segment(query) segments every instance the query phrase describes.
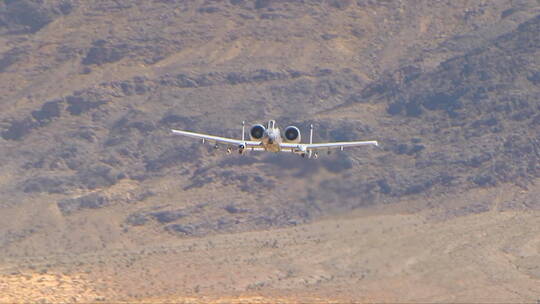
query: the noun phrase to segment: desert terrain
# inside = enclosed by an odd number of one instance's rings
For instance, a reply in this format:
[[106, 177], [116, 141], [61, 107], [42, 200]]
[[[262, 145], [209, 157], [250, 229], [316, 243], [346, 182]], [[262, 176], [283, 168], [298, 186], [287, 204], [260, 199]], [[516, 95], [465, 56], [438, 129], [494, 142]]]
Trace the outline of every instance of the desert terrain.
[[[228, 0], [103, 0], [0, 0], [0, 256], [0, 302], [82, 302], [289, 303], [425, 302], [535, 303], [540, 300], [540, 6], [539, 0], [446, 1], [354, 0]], [[305, 138], [311, 122], [315, 127], [315, 141], [378, 140], [381, 148], [351, 149], [311, 159], [268, 153], [239, 155], [170, 134], [172, 128], [240, 138], [241, 122], [262, 123], [274, 118], [280, 126], [297, 125]]]
[[489, 201], [489, 210], [473, 212], [464, 216], [464, 207], [451, 210], [433, 209], [416, 212], [404, 212], [419, 207], [416, 202], [406, 202], [390, 207], [371, 208], [344, 216], [324, 218], [313, 223], [292, 227], [185, 239], [129, 250], [106, 250], [77, 255], [26, 256], [4, 261], [1, 278], [3, 302], [32, 301], [70, 301], [89, 302], [112, 301], [210, 303], [307, 303], [395, 302], [534, 303], [540, 293], [540, 211], [507, 210], [505, 206], [539, 197], [540, 190], [530, 192], [507, 188], [497, 193], [468, 193], [452, 198], [460, 203], [475, 198]]

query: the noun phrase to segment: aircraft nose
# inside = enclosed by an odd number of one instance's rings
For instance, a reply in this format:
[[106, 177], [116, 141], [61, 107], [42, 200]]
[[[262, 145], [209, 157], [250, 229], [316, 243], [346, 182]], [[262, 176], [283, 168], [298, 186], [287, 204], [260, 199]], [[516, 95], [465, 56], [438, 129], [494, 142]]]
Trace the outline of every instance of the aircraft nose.
[[270, 144], [274, 144], [272, 143], [276, 142], [276, 135], [272, 133], [270, 135], [269, 133], [268, 139], [268, 143]]

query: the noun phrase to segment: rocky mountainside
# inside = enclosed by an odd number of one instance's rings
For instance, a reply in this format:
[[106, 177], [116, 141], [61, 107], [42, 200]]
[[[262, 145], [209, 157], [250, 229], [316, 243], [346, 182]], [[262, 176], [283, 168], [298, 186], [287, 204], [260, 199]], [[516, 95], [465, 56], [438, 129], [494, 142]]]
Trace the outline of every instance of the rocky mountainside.
[[[494, 202], [481, 198], [460, 204], [446, 198], [468, 191], [492, 191], [509, 184], [525, 191], [533, 189], [540, 174], [540, 8], [539, 0], [448, 1], [330, 0], [302, 1], [274, 0], [158, 0], [148, 1], [126, 0], [89, 1], [75, 0], [5, 0], [0, 2], [0, 206], [0, 258], [8, 258], [135, 248], [193, 237], [294, 226], [367, 208], [418, 201], [408, 212], [438, 207], [448, 211], [447, 217], [487, 212]], [[227, 155], [221, 150], [169, 134], [170, 127], [239, 138], [242, 121], [256, 123], [274, 119], [283, 127], [293, 124], [305, 132], [311, 122], [315, 125], [315, 141], [377, 139], [382, 149], [356, 149], [322, 156], [317, 160], [303, 160], [291, 155], [251, 154], [247, 156]], [[524, 201], [508, 201], [499, 206], [499, 210], [534, 210], [540, 208], [540, 202], [530, 197]]]

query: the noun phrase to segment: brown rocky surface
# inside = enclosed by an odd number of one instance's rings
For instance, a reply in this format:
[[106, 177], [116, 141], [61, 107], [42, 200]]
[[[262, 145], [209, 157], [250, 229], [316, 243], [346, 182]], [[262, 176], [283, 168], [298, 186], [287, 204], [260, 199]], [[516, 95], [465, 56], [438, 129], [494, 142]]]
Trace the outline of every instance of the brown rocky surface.
[[[44, 294], [37, 281], [73, 280], [64, 298], [44, 298], [50, 301], [69, 299], [84, 284], [89, 296], [76, 301], [91, 301], [94, 296], [113, 300], [175, 300], [228, 301], [240, 297], [297, 301], [304, 299], [386, 301], [533, 301], [538, 298], [538, 243], [535, 238], [540, 152], [540, 4], [537, 0], [449, 1], [326, 0], [306, 1], [266, 0], [249, 1], [173, 0], [138, 1], [0, 0], [0, 236], [0, 264], [7, 302], [16, 300], [27, 276], [38, 294]], [[314, 122], [316, 140], [378, 139], [382, 149], [358, 149], [302, 161], [292, 155], [230, 155], [169, 134], [170, 127], [239, 137], [240, 121], [259, 122], [275, 118], [283, 127], [293, 123], [303, 130]], [[355, 226], [363, 227], [365, 233], [357, 236]], [[39, 301], [38, 296], [23, 301]]]
[[[85, 293], [72, 301], [86, 301], [93, 298], [101, 301], [214, 303], [239, 302], [301, 303], [398, 302], [530, 303], [537, 300], [540, 293], [538, 260], [540, 256], [540, 219], [538, 211], [506, 210], [508, 205], [537, 199], [540, 190], [526, 191], [507, 186], [495, 191], [474, 190], [443, 200], [453, 206], [425, 209], [425, 205], [436, 202], [431, 199], [405, 201], [392, 206], [382, 206], [362, 209], [344, 216], [333, 216], [303, 225], [276, 229], [161, 241], [143, 246], [94, 251], [81, 254], [63, 253], [54, 255], [5, 258], [2, 263], [3, 285], [7, 299], [17, 299], [23, 290], [30, 290], [25, 299], [32, 301], [40, 299], [55, 300], [84, 289]], [[474, 200], [487, 202], [487, 211], [459, 213]], [[65, 286], [52, 296], [46, 286]], [[26, 284], [29, 276], [41, 284]]]

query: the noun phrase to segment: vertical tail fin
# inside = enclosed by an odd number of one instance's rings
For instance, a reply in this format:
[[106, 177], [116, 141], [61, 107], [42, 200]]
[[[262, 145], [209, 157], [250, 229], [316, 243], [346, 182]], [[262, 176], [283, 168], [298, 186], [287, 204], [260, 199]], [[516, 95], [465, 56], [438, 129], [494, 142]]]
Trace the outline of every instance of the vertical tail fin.
[[242, 121], [242, 141], [245, 141], [245, 121]]
[[309, 143], [312, 144], [313, 142], [313, 124], [311, 124], [310, 127], [310, 138]]

